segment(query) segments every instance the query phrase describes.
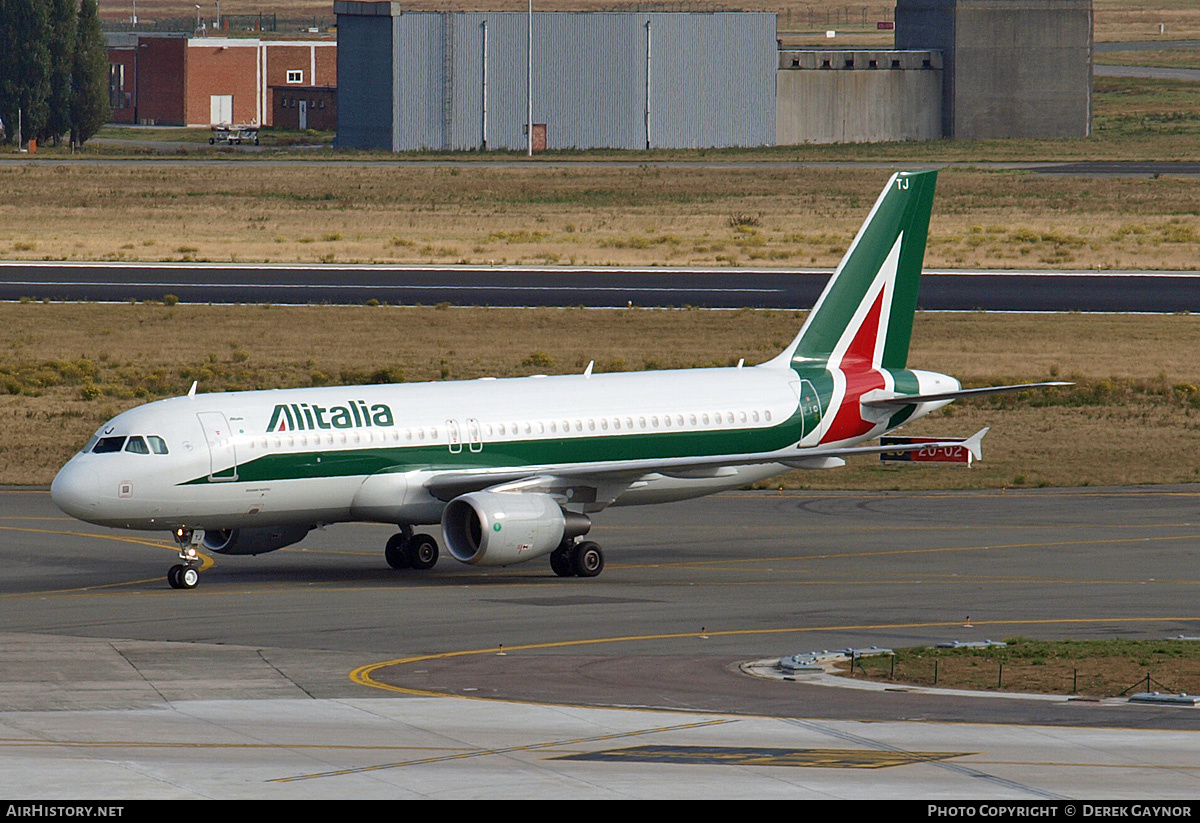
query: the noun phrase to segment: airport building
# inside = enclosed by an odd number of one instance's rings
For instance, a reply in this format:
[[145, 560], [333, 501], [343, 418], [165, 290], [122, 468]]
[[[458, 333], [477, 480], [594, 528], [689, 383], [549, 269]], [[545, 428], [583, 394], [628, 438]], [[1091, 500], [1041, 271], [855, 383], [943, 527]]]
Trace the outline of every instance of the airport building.
[[937, 49], [942, 55], [944, 80], [942, 88], [942, 137], [960, 139], [990, 139], [1088, 136], [1091, 132], [1093, 21], [1091, 0], [897, 0], [895, 19], [895, 44], [898, 49]]
[[338, 39], [294, 42], [182, 35], [110, 34], [110, 88], [114, 122], [206, 126], [216, 123], [248, 123], [337, 130], [340, 147], [392, 150], [521, 150], [528, 145], [531, 112], [533, 149], [608, 148], [694, 148], [917, 140], [1087, 136], [1091, 132], [1092, 0], [896, 0], [894, 49], [781, 48], [774, 14], [750, 12], [475, 12], [404, 12], [398, 2], [336, 1]]
[[292, 41], [266, 41], [255, 38], [195, 37], [188, 34], [108, 33], [111, 122], [181, 126], [209, 126], [213, 124], [272, 124], [276, 88], [337, 86], [337, 43], [332, 40]]
[[515, 12], [409, 13], [396, 2], [335, 2], [340, 37], [338, 146], [358, 148], [469, 150], [526, 148], [530, 99], [535, 143], [544, 148], [681, 148], [768, 145], [775, 142], [775, 15], [764, 13], [535, 13], [531, 16]]

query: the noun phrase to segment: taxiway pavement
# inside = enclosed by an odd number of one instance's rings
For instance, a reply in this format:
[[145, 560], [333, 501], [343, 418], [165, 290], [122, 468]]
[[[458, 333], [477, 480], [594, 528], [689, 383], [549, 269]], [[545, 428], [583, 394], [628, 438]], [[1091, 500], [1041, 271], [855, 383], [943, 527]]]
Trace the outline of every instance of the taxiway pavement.
[[608, 552], [608, 568], [596, 580], [557, 579], [540, 560], [508, 569], [476, 570], [444, 558], [432, 572], [393, 572], [381, 560], [387, 527], [347, 524], [318, 531], [296, 547], [256, 558], [219, 558], [194, 591], [171, 591], [163, 576], [175, 553], [165, 538], [89, 527], [58, 514], [43, 489], [0, 489], [0, 793], [44, 798], [227, 797], [964, 797], [984, 798], [1195, 797], [1200, 790], [1200, 709], [856, 690], [749, 678], [737, 663], [813, 650], [1012, 636], [1157, 638], [1200, 635], [1194, 562], [1200, 539], [1200, 488], [1186, 486], [970, 493], [738, 493], [668, 506], [609, 510], [591, 534]]

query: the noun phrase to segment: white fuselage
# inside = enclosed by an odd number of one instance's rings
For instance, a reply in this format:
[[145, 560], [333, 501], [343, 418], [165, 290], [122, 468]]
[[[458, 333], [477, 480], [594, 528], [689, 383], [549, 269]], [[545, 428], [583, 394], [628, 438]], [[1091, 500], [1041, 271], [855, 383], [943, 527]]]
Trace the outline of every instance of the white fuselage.
[[[648, 458], [666, 449], [677, 455], [687, 453], [679, 435], [773, 429], [796, 412], [797, 400], [787, 370], [744, 368], [516, 378], [512, 379], [202, 394], [150, 403], [117, 416], [96, 433], [99, 438], [161, 438], [167, 454], [141, 449], [78, 453], [60, 472], [53, 486], [54, 499], [70, 514], [90, 522], [127, 528], [168, 529], [181, 524], [206, 529], [305, 521], [323, 523], [361, 519], [403, 523], [437, 523], [443, 503], [427, 491], [421, 481], [440, 472], [531, 473], [566, 464], [607, 463], [604, 445], [619, 446], [623, 462], [635, 468], [640, 447]], [[770, 464], [696, 477], [657, 476], [636, 484], [622, 495], [620, 503], [657, 502], [706, 494], [780, 473], [782, 467]], [[356, 500], [376, 465], [397, 477], [356, 512]], [[276, 408], [283, 406], [290, 415], [280, 415], [274, 431], [267, 431]], [[383, 406], [390, 413], [368, 420], [370, 408]]]

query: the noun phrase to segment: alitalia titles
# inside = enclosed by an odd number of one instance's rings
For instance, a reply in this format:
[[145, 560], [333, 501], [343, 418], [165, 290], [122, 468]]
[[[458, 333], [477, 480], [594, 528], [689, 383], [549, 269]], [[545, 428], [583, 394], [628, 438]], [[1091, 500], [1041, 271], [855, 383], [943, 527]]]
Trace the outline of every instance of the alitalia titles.
[[390, 407], [385, 404], [369, 405], [363, 400], [351, 400], [342, 405], [328, 407], [307, 403], [276, 404], [266, 431], [273, 432], [370, 427], [394, 427], [394, 418]]

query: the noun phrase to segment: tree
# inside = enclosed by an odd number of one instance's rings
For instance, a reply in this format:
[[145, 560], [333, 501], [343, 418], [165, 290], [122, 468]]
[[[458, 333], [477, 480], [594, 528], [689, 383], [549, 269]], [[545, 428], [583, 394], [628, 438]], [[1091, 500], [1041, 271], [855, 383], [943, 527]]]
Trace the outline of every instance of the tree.
[[72, 102], [70, 110], [71, 140], [77, 144], [81, 144], [94, 135], [109, 118], [111, 113], [108, 92], [109, 73], [107, 48], [98, 16], [97, 0], [83, 0], [79, 12], [72, 73]]
[[57, 145], [71, 127], [71, 105], [72, 75], [77, 34], [78, 11], [76, 7], [76, 0], [50, 0], [49, 36], [48, 43], [50, 62], [48, 111], [47, 120], [38, 133], [40, 139], [44, 140], [52, 138]]
[[5, 126], [7, 143], [15, 140], [19, 120], [23, 135], [36, 135], [42, 132], [48, 118], [50, 89], [50, 13], [49, 0], [0, 0], [0, 114]]

